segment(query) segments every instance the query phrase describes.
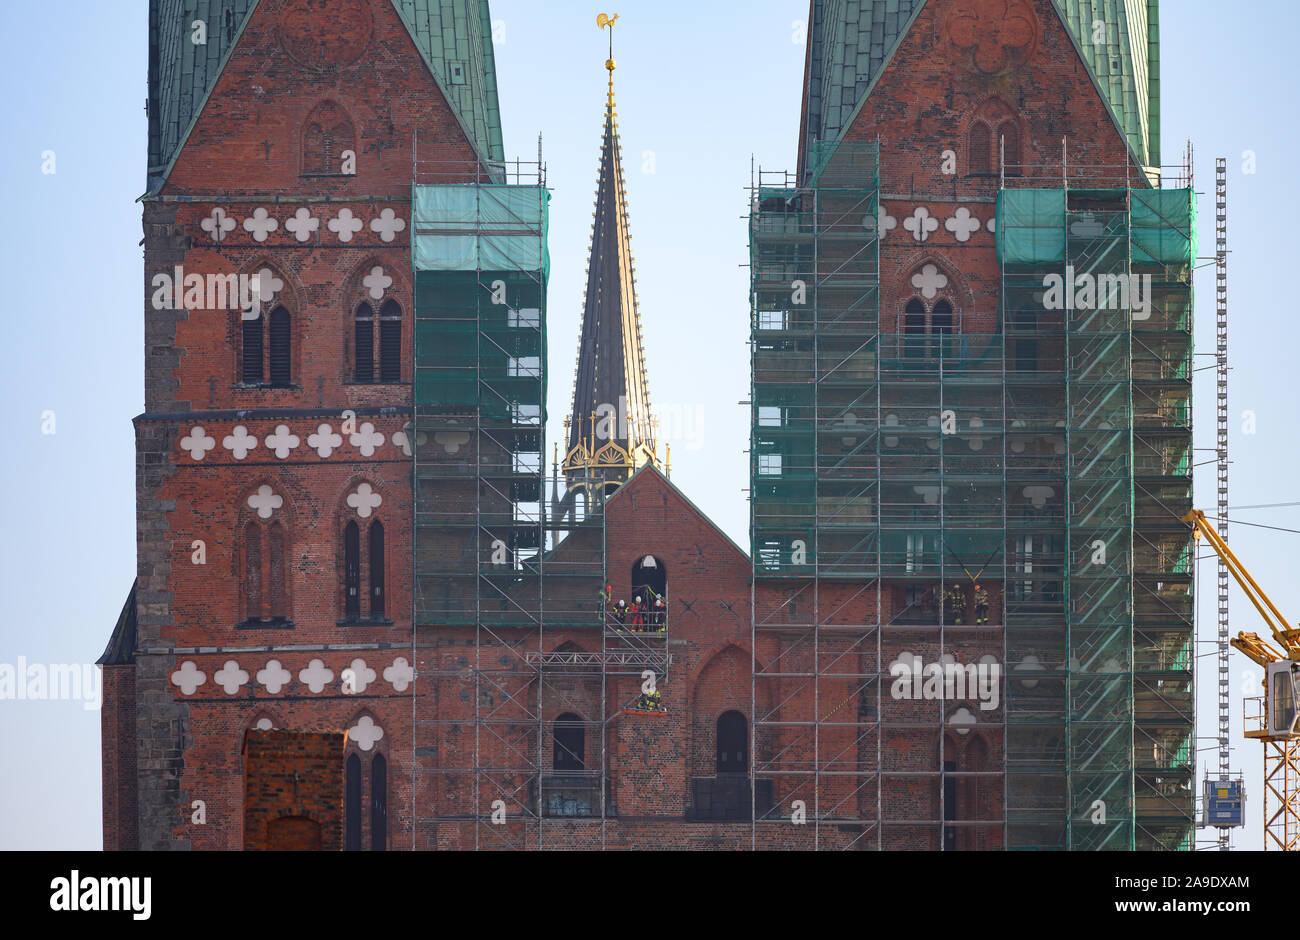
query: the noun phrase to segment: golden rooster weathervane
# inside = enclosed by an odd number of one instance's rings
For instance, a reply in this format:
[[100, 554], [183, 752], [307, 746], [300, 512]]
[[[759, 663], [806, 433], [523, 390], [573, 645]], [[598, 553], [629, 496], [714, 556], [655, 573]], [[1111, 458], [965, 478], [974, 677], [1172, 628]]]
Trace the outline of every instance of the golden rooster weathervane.
[[614, 107], [613, 82], [613, 73], [615, 69], [615, 63], [612, 52], [612, 45], [613, 27], [620, 14], [611, 16], [602, 13], [598, 15], [597, 20], [598, 28], [608, 28], [610, 32], [609, 39], [609, 57], [605, 65], [609, 73], [608, 108], [612, 116]]

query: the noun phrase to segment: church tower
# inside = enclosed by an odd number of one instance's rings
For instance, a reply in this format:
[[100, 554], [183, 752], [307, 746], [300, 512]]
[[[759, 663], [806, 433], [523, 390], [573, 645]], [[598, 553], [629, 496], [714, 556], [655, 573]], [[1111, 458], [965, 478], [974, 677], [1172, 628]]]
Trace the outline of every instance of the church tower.
[[561, 513], [571, 508], [575, 495], [584, 488], [601, 487], [609, 494], [645, 463], [657, 463], [654, 425], [650, 416], [648, 386], [636, 294], [626, 198], [613, 88], [612, 21], [610, 55], [605, 64], [609, 74], [598, 186], [595, 203], [581, 336], [577, 359], [571, 417], [566, 422], [566, 451], [562, 467], [567, 493], [557, 497]]

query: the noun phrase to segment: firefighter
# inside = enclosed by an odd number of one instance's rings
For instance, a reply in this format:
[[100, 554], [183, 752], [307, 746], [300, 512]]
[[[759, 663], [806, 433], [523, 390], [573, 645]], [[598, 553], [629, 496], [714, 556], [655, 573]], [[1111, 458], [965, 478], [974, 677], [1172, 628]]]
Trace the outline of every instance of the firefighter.
[[653, 622], [657, 632], [663, 632], [666, 627], [666, 614], [667, 612], [666, 603], [661, 596], [654, 601], [653, 618]]
[[635, 597], [630, 609], [631, 617], [631, 623], [633, 632], [642, 632], [642, 628], [645, 623], [645, 613], [642, 599], [639, 595]]
[[944, 596], [945, 605], [945, 621], [957, 625], [963, 624], [966, 605], [965, 595], [961, 588], [955, 584], [950, 586]]
[[616, 631], [621, 631], [626, 623], [627, 613], [627, 606], [625, 600], [619, 599], [613, 611], [614, 626]]
[[988, 620], [989, 604], [989, 596], [987, 591], [980, 585], [976, 584], [974, 590], [975, 614], [976, 614], [975, 621], [977, 625], [987, 624]]
[[657, 688], [652, 691], [647, 693], [643, 693], [638, 699], [634, 706], [635, 710], [651, 712], [659, 711], [661, 706], [661, 694]]

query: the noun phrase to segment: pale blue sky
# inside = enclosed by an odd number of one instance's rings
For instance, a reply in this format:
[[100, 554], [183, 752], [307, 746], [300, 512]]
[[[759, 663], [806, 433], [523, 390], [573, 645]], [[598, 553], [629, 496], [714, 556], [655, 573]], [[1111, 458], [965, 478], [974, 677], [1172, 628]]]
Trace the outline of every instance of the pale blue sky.
[[[0, 397], [9, 411], [0, 486], [13, 497], [0, 547], [0, 580], [13, 605], [0, 627], [0, 662], [89, 663], [99, 656], [135, 571], [133, 418], [143, 406], [141, 195], [145, 168], [147, 37], [145, 0], [77, 0], [41, 4], [9, 1], [0, 10], [4, 203], [0, 263], [20, 292], [8, 309], [9, 365], [0, 372]], [[697, 409], [703, 415], [702, 440], [673, 445], [673, 480], [740, 545], [747, 545], [746, 473], [748, 371], [745, 194], [752, 158], [769, 168], [793, 166], [804, 50], [793, 38], [808, 9], [804, 0], [712, 4], [640, 0], [618, 6], [617, 93], [652, 400]], [[1297, 141], [1292, 89], [1297, 7], [1288, 0], [1250, 0], [1227, 15], [1211, 0], [1166, 0], [1161, 11], [1164, 153], [1172, 160], [1189, 137], [1195, 142], [1203, 254], [1212, 253], [1213, 157], [1230, 157], [1232, 501], [1240, 506], [1294, 501], [1297, 450], [1295, 359], [1300, 329], [1272, 282], [1296, 263], [1286, 255]], [[588, 3], [494, 0], [493, 15], [505, 29], [496, 51], [507, 155], [533, 160], [541, 131], [552, 189], [550, 325], [552, 441], [568, 405], [600, 139], [606, 43]], [[100, 834], [99, 714], [73, 702], [0, 702], [0, 848], [99, 848]], [[1291, 561], [1298, 535], [1237, 526], [1231, 542], [1286, 613], [1300, 611], [1300, 584]], [[1233, 652], [1234, 765], [1247, 771], [1249, 829], [1236, 840], [1241, 847], [1261, 847], [1260, 748], [1240, 738], [1240, 698], [1255, 667]], [[1198, 349], [1213, 350], [1213, 274], [1198, 277]], [[1213, 377], [1198, 373], [1198, 446], [1213, 446]], [[1213, 747], [1213, 660], [1206, 658], [1200, 684], [1202, 748]], [[1242, 510], [1238, 518], [1300, 529], [1300, 510]], [[1234, 631], [1261, 628], [1244, 597], [1233, 595]], [[1214, 508], [1213, 467], [1205, 466], [1198, 482], [1198, 505]], [[1213, 619], [1213, 569], [1203, 564], [1201, 613]], [[1241, 173], [1243, 150], [1257, 154], [1257, 173]], [[40, 173], [45, 150], [56, 151], [57, 173]], [[56, 414], [56, 434], [41, 434], [43, 411]], [[1256, 415], [1257, 433], [1241, 433], [1242, 411]]]

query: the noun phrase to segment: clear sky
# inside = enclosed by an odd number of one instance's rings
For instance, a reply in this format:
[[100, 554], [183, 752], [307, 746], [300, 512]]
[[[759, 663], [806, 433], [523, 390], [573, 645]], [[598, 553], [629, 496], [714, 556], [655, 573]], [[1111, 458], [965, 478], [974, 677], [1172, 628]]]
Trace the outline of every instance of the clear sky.
[[[0, 663], [91, 663], [100, 655], [135, 573], [133, 418], [143, 407], [143, 280], [139, 197], [145, 181], [147, 48], [146, 0], [66, 0], [58, 4], [9, 1], [0, 5], [4, 201], [0, 263], [19, 293], [8, 309], [9, 365], [0, 371], [0, 399], [8, 409], [0, 487], [13, 496], [0, 543], [0, 580], [11, 607], [0, 625]], [[773, 170], [795, 164], [806, 0], [753, 0], [725, 3], [637, 0], [606, 9], [567, 0], [493, 0], [497, 66], [507, 155], [534, 160], [541, 133], [552, 186], [550, 329], [552, 441], [568, 408], [600, 143], [606, 48], [595, 14], [617, 12], [617, 95], [652, 401], [696, 417], [673, 444], [673, 480], [738, 543], [746, 547], [748, 350], [746, 195], [753, 160]], [[1300, 326], [1278, 286], [1292, 224], [1280, 215], [1299, 148], [1293, 89], [1297, 6], [1289, 0], [1245, 0], [1229, 12], [1212, 0], [1166, 0], [1161, 9], [1163, 146], [1169, 162], [1193, 139], [1201, 204], [1201, 253], [1213, 254], [1213, 158], [1229, 157], [1232, 503], [1243, 507], [1296, 501], [1296, 365]], [[97, 848], [101, 845], [99, 713], [76, 702], [0, 701], [0, 848]], [[1237, 525], [1231, 543], [1285, 613], [1300, 611], [1300, 586], [1292, 560], [1300, 534]], [[1233, 651], [1233, 762], [1248, 775], [1247, 829], [1235, 838], [1240, 847], [1262, 847], [1261, 748], [1240, 737], [1240, 697], [1254, 692], [1255, 666]], [[1214, 761], [1214, 648], [1201, 645], [1201, 756]], [[1197, 349], [1214, 351], [1213, 269], [1198, 275]], [[1197, 373], [1197, 446], [1214, 447], [1213, 371]], [[1240, 510], [1235, 519], [1300, 530], [1300, 507]], [[1202, 563], [1201, 637], [1214, 637], [1213, 564]], [[1246, 600], [1233, 589], [1233, 632], [1262, 627]], [[1197, 505], [1214, 509], [1213, 465], [1199, 470]], [[1243, 151], [1254, 152], [1256, 171], [1243, 173]], [[44, 151], [54, 151], [54, 174], [43, 173]], [[1244, 412], [1253, 412], [1254, 432], [1243, 433]]]

